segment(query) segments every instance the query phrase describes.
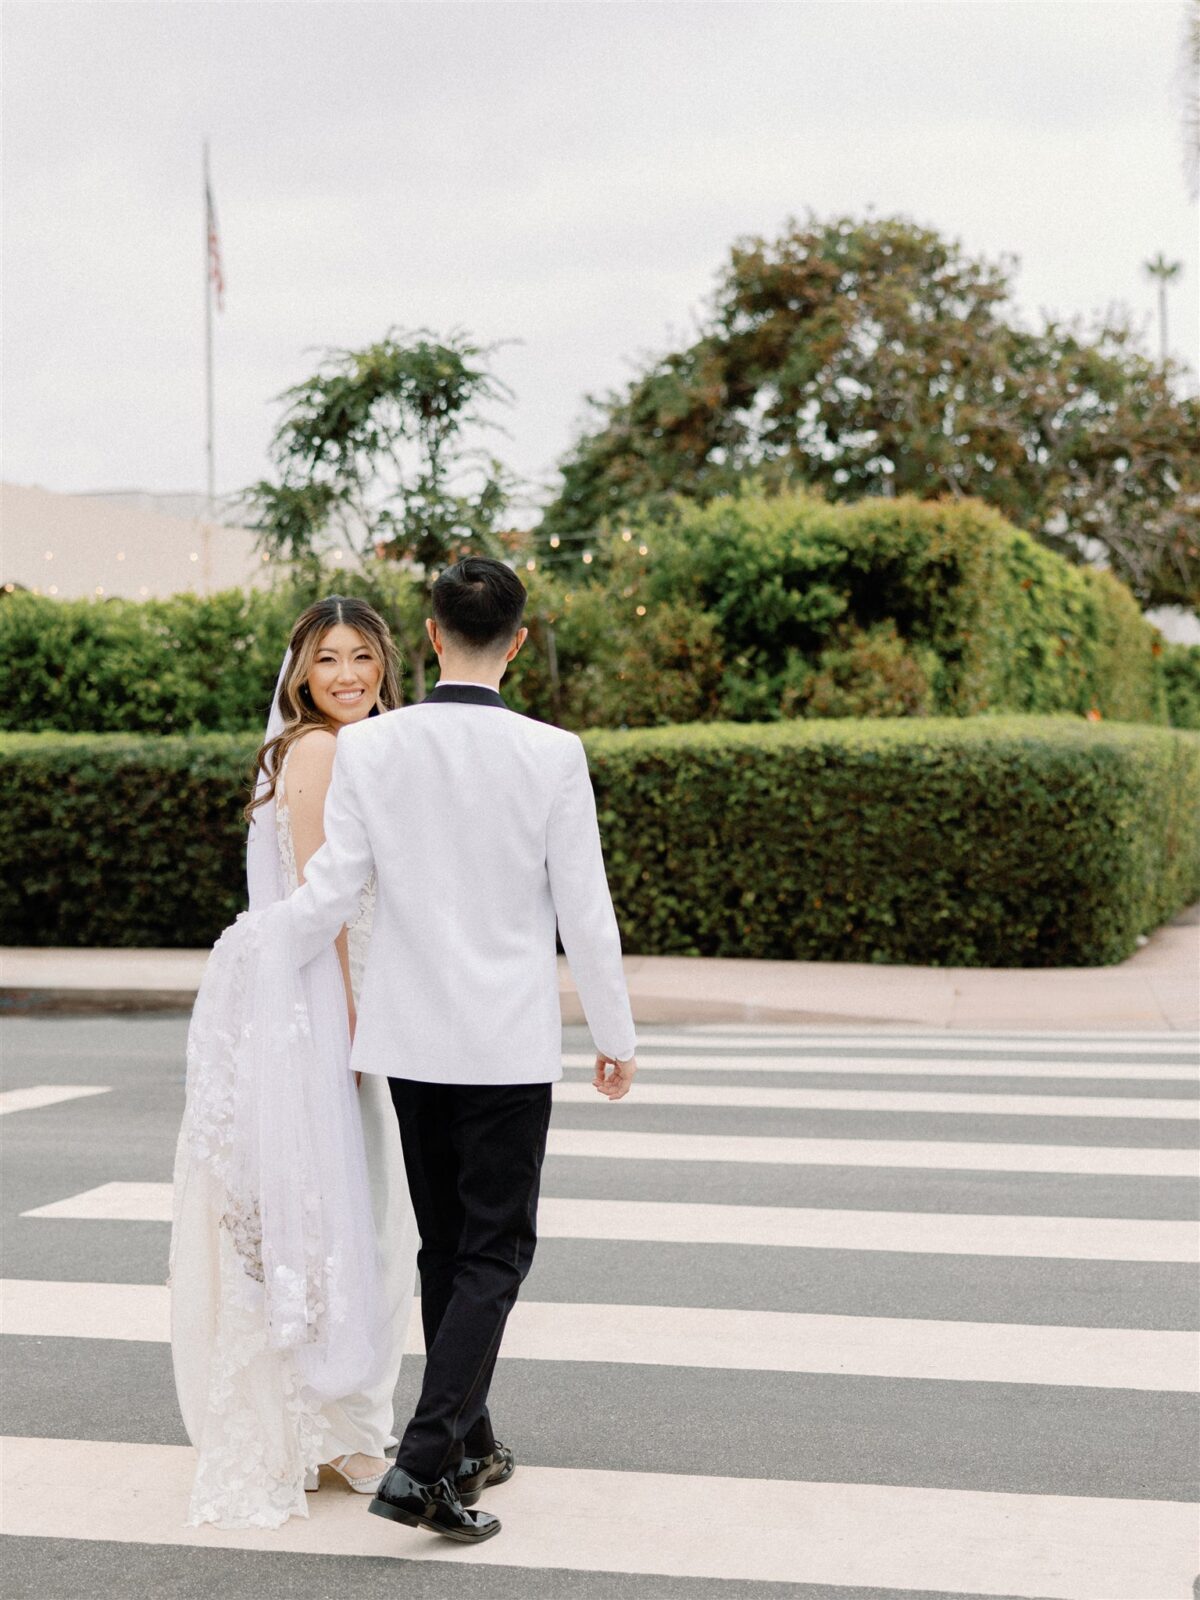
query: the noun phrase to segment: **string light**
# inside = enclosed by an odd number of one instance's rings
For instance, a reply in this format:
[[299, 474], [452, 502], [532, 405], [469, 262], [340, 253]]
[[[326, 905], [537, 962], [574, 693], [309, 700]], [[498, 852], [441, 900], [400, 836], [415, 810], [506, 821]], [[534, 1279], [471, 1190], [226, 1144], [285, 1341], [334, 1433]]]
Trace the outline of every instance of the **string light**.
[[53, 560], [53, 552], [49, 550], [45, 552], [44, 558], [47, 562]]
[[646, 613], [646, 609], [645, 605], [639, 604], [636, 608], [636, 614], [643, 617]]
[[631, 541], [632, 537], [632, 532], [628, 528], [622, 531], [622, 539], [625, 543]]
[[593, 556], [591, 552], [585, 552], [582, 556], [582, 560], [585, 564], [589, 564], [593, 561]]
[[536, 570], [536, 560], [531, 558], [526, 563], [526, 569], [531, 572]]
[[561, 541], [559, 535], [552, 535], [549, 542], [552, 548], [556, 549], [559, 548]]
[[[50, 585], [47, 592], [51, 595], [55, 595], [58, 593], [58, 589], [56, 585]], [[11, 585], [8, 585], [9, 589], [11, 589]]]
[[639, 547], [639, 553], [644, 556], [648, 554], [648, 546], [642, 543]]
[[118, 562], [123, 562], [126, 558], [126, 552], [123, 550], [117, 552], [116, 558]]
[[199, 558], [198, 552], [194, 551], [190, 553], [189, 560], [192, 562], [197, 562]]
[[95, 590], [96, 595], [102, 597], [105, 592], [103, 586], [97, 586]]

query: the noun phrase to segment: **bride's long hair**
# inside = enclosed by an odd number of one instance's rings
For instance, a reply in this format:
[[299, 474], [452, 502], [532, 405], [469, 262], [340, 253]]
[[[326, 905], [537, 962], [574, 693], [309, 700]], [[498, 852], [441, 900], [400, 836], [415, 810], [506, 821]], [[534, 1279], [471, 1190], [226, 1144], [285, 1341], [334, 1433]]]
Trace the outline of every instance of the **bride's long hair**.
[[262, 745], [255, 759], [254, 772], [266, 774], [267, 782], [243, 810], [248, 823], [257, 808], [275, 797], [276, 781], [289, 746], [312, 728], [324, 728], [337, 732], [337, 725], [315, 706], [306, 683], [322, 641], [330, 629], [342, 623], [358, 631], [382, 670], [377, 706], [371, 714], [401, 706], [397, 652], [387, 622], [368, 602], [352, 597], [332, 595], [312, 604], [296, 619], [290, 638], [291, 664], [279, 691], [279, 708], [283, 721], [283, 731]]

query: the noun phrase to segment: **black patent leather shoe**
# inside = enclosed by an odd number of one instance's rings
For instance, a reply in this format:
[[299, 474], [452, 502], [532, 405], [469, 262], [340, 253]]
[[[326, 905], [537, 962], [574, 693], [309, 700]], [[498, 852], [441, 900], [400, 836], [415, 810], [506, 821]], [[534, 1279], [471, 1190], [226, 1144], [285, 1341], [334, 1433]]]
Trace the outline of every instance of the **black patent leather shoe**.
[[445, 1476], [433, 1483], [420, 1483], [399, 1467], [393, 1466], [384, 1477], [377, 1493], [367, 1509], [372, 1513], [408, 1526], [421, 1528], [459, 1542], [478, 1543], [497, 1534], [502, 1526], [499, 1519], [485, 1511], [472, 1511], [465, 1508], [450, 1478]]
[[475, 1505], [486, 1488], [505, 1482], [513, 1475], [516, 1466], [514, 1452], [508, 1447], [496, 1440], [492, 1453], [479, 1457], [467, 1457], [460, 1463], [454, 1483], [464, 1508]]

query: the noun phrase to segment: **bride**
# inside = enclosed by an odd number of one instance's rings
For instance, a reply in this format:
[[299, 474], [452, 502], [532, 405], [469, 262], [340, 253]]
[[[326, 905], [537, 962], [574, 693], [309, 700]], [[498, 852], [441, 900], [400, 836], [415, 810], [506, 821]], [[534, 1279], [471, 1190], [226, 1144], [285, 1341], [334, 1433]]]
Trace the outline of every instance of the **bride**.
[[323, 839], [322, 816], [340, 727], [394, 708], [400, 702], [394, 649], [385, 620], [361, 600], [334, 596], [311, 605], [295, 622], [259, 755], [255, 794], [248, 807], [247, 873], [250, 907], [218, 940], [206, 967], [189, 1029], [186, 1104], [176, 1155], [170, 1264], [172, 1357], [181, 1413], [198, 1458], [187, 1522], [232, 1527], [276, 1527], [292, 1515], [307, 1516], [305, 1492], [318, 1488], [318, 1466], [326, 1463], [359, 1493], [373, 1493], [389, 1464], [382, 1452], [392, 1443], [392, 1399], [412, 1306], [417, 1238], [387, 1079], [369, 1074], [356, 1084], [347, 1064], [374, 903], [374, 880], [365, 886], [356, 915], [331, 946], [302, 969], [293, 961], [286, 901]]

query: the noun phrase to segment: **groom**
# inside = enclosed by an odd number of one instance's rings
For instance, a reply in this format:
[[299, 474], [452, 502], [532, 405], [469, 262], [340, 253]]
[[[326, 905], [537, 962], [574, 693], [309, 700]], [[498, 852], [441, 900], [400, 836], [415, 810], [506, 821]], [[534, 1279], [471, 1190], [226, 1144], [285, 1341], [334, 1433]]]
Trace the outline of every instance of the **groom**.
[[495, 1515], [472, 1509], [485, 1488], [512, 1477], [514, 1453], [495, 1439], [486, 1401], [505, 1324], [533, 1258], [539, 1181], [551, 1108], [551, 1083], [561, 1077], [561, 1029], [555, 937], [556, 923], [596, 1047], [595, 1088], [612, 1101], [626, 1095], [636, 1071], [635, 1038], [583, 744], [575, 734], [511, 712], [498, 691], [501, 678], [527, 637], [524, 587], [507, 564], [468, 556], [437, 578], [426, 628], [441, 665], [440, 681], [423, 702], [342, 728], [325, 813], [326, 843], [306, 864], [306, 881], [291, 899], [301, 961], [312, 959], [350, 917], [372, 868], [378, 874], [375, 919], [359, 998], [351, 1066], [389, 1077], [421, 1243], [418, 1259], [427, 1366], [417, 1407], [369, 1510], [471, 1544], [501, 1531]]

